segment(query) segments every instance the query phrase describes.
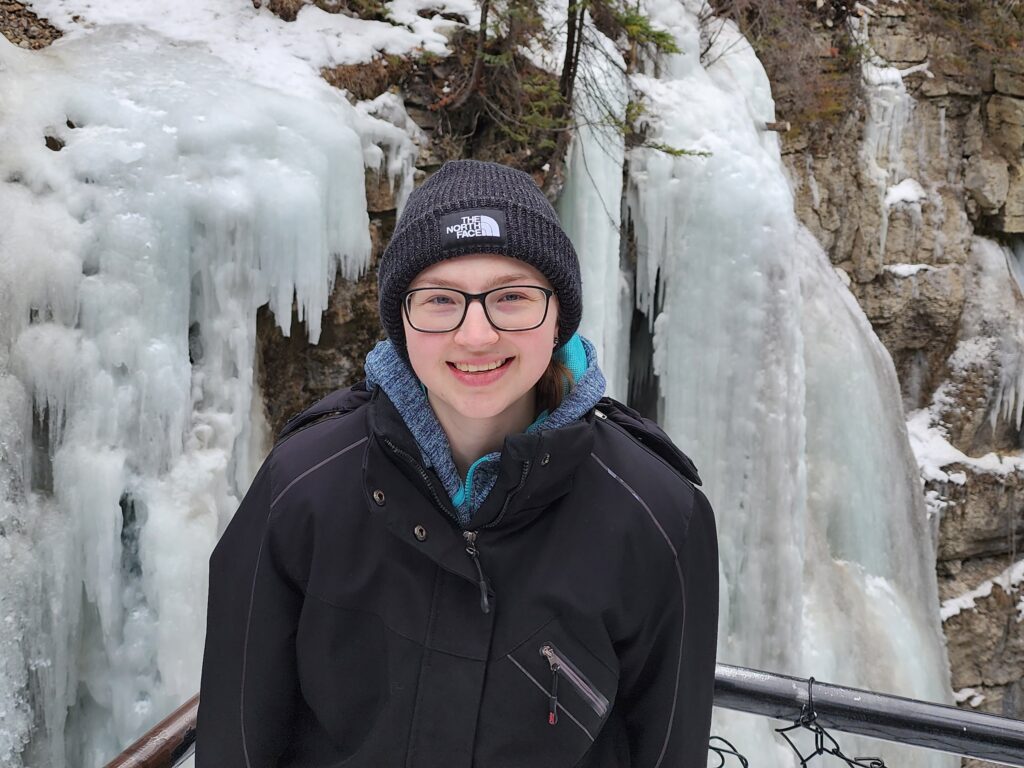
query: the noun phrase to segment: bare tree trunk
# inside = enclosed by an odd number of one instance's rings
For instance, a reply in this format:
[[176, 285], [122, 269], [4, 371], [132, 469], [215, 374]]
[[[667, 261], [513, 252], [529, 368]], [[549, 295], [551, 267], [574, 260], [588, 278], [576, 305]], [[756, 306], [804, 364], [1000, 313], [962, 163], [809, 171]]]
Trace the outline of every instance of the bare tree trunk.
[[482, 78], [484, 46], [486, 42], [486, 31], [490, 0], [482, 0], [481, 13], [474, 64], [470, 79], [457, 98], [451, 105], [451, 109], [457, 109], [463, 106], [471, 95], [476, 91]]

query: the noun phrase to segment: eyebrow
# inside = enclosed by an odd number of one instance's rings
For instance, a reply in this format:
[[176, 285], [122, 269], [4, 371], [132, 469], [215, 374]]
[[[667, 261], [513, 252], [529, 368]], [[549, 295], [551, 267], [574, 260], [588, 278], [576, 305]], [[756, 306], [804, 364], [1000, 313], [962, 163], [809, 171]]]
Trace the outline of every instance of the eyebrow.
[[[487, 290], [491, 288], [505, 284], [522, 284], [522, 281], [528, 281], [536, 279], [524, 273], [511, 273], [497, 276], [484, 285], [483, 290]], [[440, 278], [430, 278], [432, 279], [423, 280], [421, 285], [419, 280], [414, 280], [410, 287], [412, 288], [428, 286], [437, 287], [452, 288], [462, 290], [461, 284]]]

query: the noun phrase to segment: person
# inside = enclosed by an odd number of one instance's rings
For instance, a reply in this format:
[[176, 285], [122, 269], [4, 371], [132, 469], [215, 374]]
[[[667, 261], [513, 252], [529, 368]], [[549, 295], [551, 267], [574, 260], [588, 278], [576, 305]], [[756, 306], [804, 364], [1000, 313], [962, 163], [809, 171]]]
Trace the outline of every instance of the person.
[[388, 337], [367, 355], [365, 382], [327, 397], [288, 423], [211, 556], [208, 619], [197, 730], [197, 768], [312, 766], [443, 768], [570, 767], [705, 768], [708, 748], [717, 635], [718, 567], [714, 518], [693, 465], [655, 424], [603, 395], [605, 384], [592, 344], [577, 333], [582, 305], [579, 260], [552, 207], [528, 175], [501, 165], [468, 160], [447, 163], [412, 193], [378, 267], [379, 309]]

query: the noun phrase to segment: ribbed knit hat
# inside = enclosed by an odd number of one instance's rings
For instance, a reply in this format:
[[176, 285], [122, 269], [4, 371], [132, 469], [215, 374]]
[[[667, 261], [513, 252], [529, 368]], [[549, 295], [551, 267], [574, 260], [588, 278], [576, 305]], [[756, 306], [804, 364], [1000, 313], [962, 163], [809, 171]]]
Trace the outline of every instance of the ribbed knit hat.
[[378, 271], [379, 310], [383, 327], [402, 355], [407, 357], [404, 329], [401, 313], [402, 295], [415, 277], [428, 266], [451, 257], [474, 253], [496, 253], [519, 259], [536, 268], [549, 280], [558, 298], [560, 346], [571, 338], [580, 324], [582, 305], [580, 266], [574, 247], [560, 225], [556, 212], [528, 174], [500, 164], [470, 160], [449, 161], [410, 195], [392, 237], [383, 254]]

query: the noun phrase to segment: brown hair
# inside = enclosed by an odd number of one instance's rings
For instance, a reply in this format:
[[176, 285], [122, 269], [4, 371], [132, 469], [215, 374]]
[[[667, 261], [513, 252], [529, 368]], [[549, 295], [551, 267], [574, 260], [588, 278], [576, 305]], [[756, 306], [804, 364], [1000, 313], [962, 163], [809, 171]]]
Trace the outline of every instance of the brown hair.
[[536, 406], [538, 411], [546, 409], [549, 413], [555, 410], [568, 392], [574, 385], [575, 381], [572, 373], [567, 366], [552, 356], [551, 361], [535, 386]]

